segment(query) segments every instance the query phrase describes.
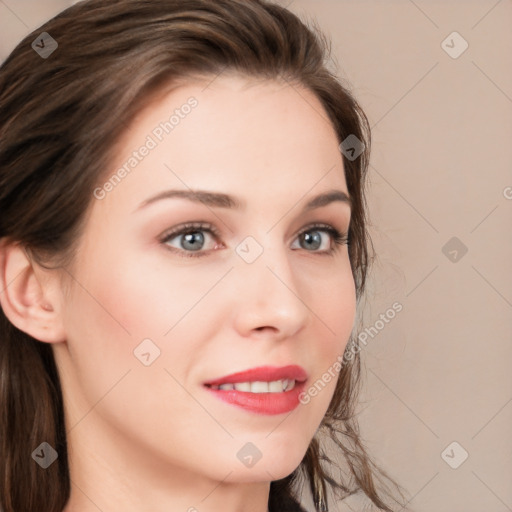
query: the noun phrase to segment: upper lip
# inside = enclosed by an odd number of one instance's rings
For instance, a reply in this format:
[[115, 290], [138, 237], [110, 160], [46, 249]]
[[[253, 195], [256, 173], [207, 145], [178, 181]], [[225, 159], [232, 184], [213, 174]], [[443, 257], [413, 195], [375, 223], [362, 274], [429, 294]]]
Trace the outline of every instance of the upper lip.
[[213, 380], [205, 382], [204, 385], [213, 385], [230, 384], [259, 381], [268, 382], [287, 379], [302, 382], [307, 380], [307, 373], [301, 366], [295, 365], [290, 365], [281, 367], [269, 366], [262, 366], [235, 373]]

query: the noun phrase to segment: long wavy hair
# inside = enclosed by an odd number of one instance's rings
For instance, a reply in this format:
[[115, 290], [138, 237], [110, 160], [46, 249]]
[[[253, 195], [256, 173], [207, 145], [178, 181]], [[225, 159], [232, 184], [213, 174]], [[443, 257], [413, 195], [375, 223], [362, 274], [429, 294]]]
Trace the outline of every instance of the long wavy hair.
[[[342, 156], [348, 190], [352, 200], [352, 217], [349, 232], [349, 253], [358, 302], [362, 296], [373, 251], [367, 231], [365, 183], [370, 147], [370, 130], [367, 118], [347, 87], [329, 70], [331, 45], [314, 23], [309, 27], [290, 11], [266, 0], [85, 0], [72, 6], [24, 38], [0, 66], [0, 241], [20, 243], [34, 259], [42, 263], [57, 258], [64, 265], [72, 260], [74, 248], [84, 226], [95, 186], [108, 174], [117, 142], [150, 97], [168, 86], [196, 75], [214, 77], [226, 70], [261, 79], [284, 80], [291, 86], [305, 86], [319, 98], [341, 144], [350, 134], [364, 143], [364, 151], [357, 159]], [[70, 496], [70, 485], [62, 392], [51, 345], [36, 340], [12, 325], [0, 309], [0, 504], [4, 512], [62, 512]], [[386, 479], [403, 498], [400, 486], [371, 460], [360, 437], [355, 411], [360, 375], [359, 350], [352, 350], [358, 339], [354, 336], [349, 346], [354, 356], [343, 361], [331, 404], [299, 467], [286, 478], [270, 483], [269, 509], [279, 511], [296, 498], [296, 484], [308, 480], [317, 512], [328, 511], [327, 497], [329, 488], [341, 499], [362, 491], [380, 511], [393, 512], [391, 502], [401, 504], [385, 484]], [[31, 458], [30, 454], [43, 439], [56, 448], [59, 458], [44, 471]], [[323, 448], [322, 433], [334, 441], [348, 469], [345, 477], [333, 478], [331, 471], [336, 465]], [[48, 58], [42, 58], [31, 45], [42, 32], [47, 32], [59, 45]]]

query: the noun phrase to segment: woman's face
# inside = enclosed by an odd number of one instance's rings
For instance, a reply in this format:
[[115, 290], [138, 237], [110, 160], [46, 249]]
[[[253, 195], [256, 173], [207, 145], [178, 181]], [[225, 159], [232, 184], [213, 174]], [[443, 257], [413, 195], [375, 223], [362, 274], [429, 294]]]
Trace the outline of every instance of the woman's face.
[[[346, 243], [336, 243], [329, 229], [348, 233], [351, 206], [341, 197], [305, 208], [312, 199], [327, 192], [348, 193], [337, 138], [319, 101], [308, 89], [269, 81], [252, 82], [240, 77], [222, 75], [210, 83], [196, 81], [176, 89], [140, 113], [125, 134], [114, 166], [95, 192], [90, 213], [70, 274], [71, 287], [63, 297], [62, 315], [67, 341], [53, 345], [64, 391], [71, 468], [88, 464], [87, 458], [76, 459], [73, 454], [93, 453], [94, 464], [123, 468], [123, 472], [147, 470], [156, 478], [189, 479], [192, 475], [233, 482], [268, 481], [285, 477], [299, 465], [326, 411], [335, 389], [335, 379], [323, 382], [320, 391], [306, 403], [299, 402], [296, 390], [306, 390], [331, 368], [345, 349], [355, 318], [355, 289]], [[204, 384], [229, 375], [264, 366], [281, 367], [300, 365], [308, 379], [293, 390], [262, 395], [266, 385], [239, 386], [239, 390], [214, 390]], [[286, 379], [287, 371], [282, 374], [265, 373], [239, 377], [240, 383]], [[203, 203], [171, 193], [209, 192]], [[185, 234], [177, 234], [186, 224], [194, 224]]]

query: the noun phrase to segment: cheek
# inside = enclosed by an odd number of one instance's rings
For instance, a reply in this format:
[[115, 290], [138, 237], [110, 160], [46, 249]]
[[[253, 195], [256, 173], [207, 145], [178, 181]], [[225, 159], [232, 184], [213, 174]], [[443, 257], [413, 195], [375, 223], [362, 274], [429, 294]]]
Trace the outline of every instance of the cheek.
[[344, 352], [350, 338], [354, 324], [356, 312], [356, 298], [355, 285], [351, 271], [342, 271], [337, 275], [322, 282], [322, 288], [315, 296], [311, 303], [315, 305], [315, 312], [318, 337], [318, 342], [314, 347], [310, 347], [309, 360], [317, 361], [308, 386], [304, 391], [301, 401], [310, 413], [311, 420], [320, 421], [328, 408], [335, 390], [338, 379]]
[[334, 275], [329, 279], [324, 279], [321, 283], [320, 290], [317, 290], [315, 297], [316, 316], [320, 327], [323, 327], [325, 335], [322, 339], [326, 342], [321, 344], [324, 354], [332, 358], [343, 352], [347, 343], [354, 325], [356, 310], [356, 295], [354, 279], [347, 264], [338, 275]]
[[[198, 353], [196, 339], [186, 339], [186, 343], [176, 343], [175, 331], [185, 339], [181, 324], [167, 336], [164, 335], [184, 316], [200, 290], [187, 286], [183, 269], [177, 269], [171, 274], [168, 270], [166, 276], [156, 268], [132, 261], [127, 258], [115, 265], [104, 262], [103, 266], [89, 269], [77, 279], [66, 308], [66, 329], [68, 333], [70, 389], [73, 401], [78, 397], [77, 406], [72, 406], [75, 421], [86, 415], [93, 405], [95, 413], [124, 432], [129, 432], [136, 437], [164, 439], [171, 425], [186, 432], [190, 431], [193, 416], [198, 414], [196, 404], [177, 382], [183, 382]], [[144, 364], [146, 352], [152, 362], [148, 365]], [[179, 408], [180, 415], [173, 414], [172, 405]], [[203, 283], [205, 292], [211, 284]], [[80, 428], [86, 428], [87, 422], [82, 422]]]
[[153, 261], [146, 265], [142, 259], [123, 258], [108, 268], [100, 269], [90, 276], [88, 290], [93, 300], [85, 297], [84, 301], [91, 314], [97, 318], [102, 329], [112, 334], [130, 339], [134, 342], [147, 338], [161, 338], [184, 316], [197, 300], [197, 297], [206, 292], [208, 281], [202, 282], [199, 277], [191, 281], [191, 273], [179, 267], [173, 269], [160, 267]]
[[[196, 350], [203, 337], [200, 333], [218, 324], [213, 320], [210, 327], [206, 326], [202, 317], [204, 307], [201, 300], [218, 278], [216, 273], [197, 267], [188, 269], [179, 265], [171, 266], [160, 259], [147, 259], [134, 251], [130, 254], [116, 254], [115, 261], [96, 255], [89, 261], [103, 261], [101, 266], [89, 268], [78, 278], [80, 285], [75, 285], [67, 311], [69, 315], [67, 329], [70, 341], [70, 352], [75, 354], [74, 363], [85, 376], [94, 376], [93, 385], [99, 389], [108, 389], [108, 384], [116, 375], [121, 376], [129, 367], [142, 367], [147, 370], [168, 368], [178, 377], [184, 377], [194, 363]], [[149, 353], [153, 362], [149, 367], [143, 365], [142, 354]], [[214, 316], [217, 312], [214, 304], [208, 303], [208, 308]], [[103, 376], [102, 382], [96, 381], [96, 376]]]

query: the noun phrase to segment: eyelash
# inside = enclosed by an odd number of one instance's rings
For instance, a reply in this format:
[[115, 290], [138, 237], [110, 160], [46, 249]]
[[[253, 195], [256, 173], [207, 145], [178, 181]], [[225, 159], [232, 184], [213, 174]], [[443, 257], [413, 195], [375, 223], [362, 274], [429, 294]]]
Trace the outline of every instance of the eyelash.
[[[331, 235], [335, 245], [334, 248], [327, 251], [308, 251], [324, 256], [332, 256], [340, 250], [341, 246], [350, 244], [347, 233], [342, 233], [332, 226], [325, 224], [320, 224], [316, 223], [308, 226], [298, 233], [297, 238], [308, 232], [317, 230], [326, 232]], [[176, 237], [200, 231], [206, 231], [216, 238], [220, 238], [220, 233], [215, 227], [210, 224], [202, 223], [188, 223], [164, 234], [160, 239], [160, 243], [165, 244]], [[166, 247], [174, 253], [178, 253], [181, 257], [189, 257], [196, 258], [206, 256], [213, 251], [186, 251], [168, 246]]]

